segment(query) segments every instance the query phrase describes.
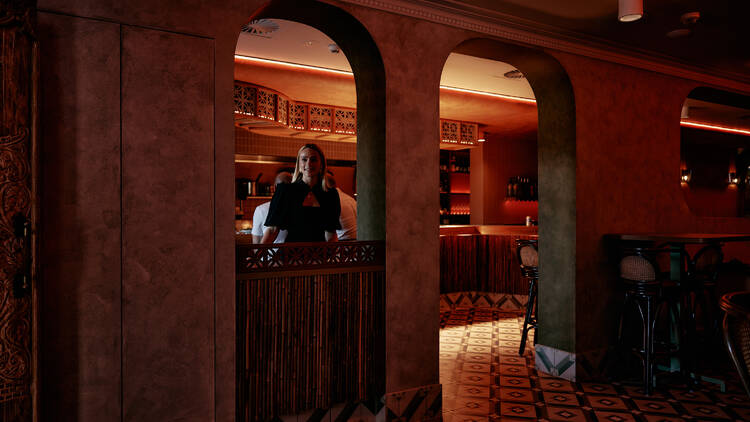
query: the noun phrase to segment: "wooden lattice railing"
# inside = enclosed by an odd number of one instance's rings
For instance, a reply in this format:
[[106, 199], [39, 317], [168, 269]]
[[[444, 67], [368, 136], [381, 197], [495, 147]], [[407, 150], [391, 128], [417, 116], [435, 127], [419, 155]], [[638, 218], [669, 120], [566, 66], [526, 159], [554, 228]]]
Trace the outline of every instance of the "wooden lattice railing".
[[381, 397], [384, 393], [384, 315], [385, 299], [384, 242], [334, 242], [330, 243], [295, 243], [268, 245], [237, 244], [237, 291], [238, 421], [270, 420], [276, 416], [299, 414], [312, 409], [326, 409], [337, 403], [361, 401]]

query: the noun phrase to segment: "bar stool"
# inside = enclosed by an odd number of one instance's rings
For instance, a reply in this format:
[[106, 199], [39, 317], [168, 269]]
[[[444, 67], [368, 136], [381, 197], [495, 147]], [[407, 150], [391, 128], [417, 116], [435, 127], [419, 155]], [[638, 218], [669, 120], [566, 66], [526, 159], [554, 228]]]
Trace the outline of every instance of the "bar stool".
[[[670, 328], [672, 323], [676, 323], [676, 332], [678, 337], [682, 335], [679, 313], [677, 305], [679, 294], [676, 290], [676, 285], [666, 278], [661, 278], [656, 261], [656, 255], [668, 251], [656, 249], [639, 248], [625, 249], [619, 263], [619, 278], [624, 288], [625, 298], [619, 322], [618, 333], [618, 347], [622, 350], [626, 315], [630, 306], [634, 306], [641, 320], [642, 340], [640, 347], [631, 349], [641, 360], [643, 365], [643, 384], [645, 394], [650, 395], [653, 387], [655, 359], [657, 355], [655, 336], [655, 328], [659, 314], [663, 309], [667, 309]], [[679, 352], [668, 339], [657, 344], [661, 347], [657, 354], [670, 355]]]
[[[523, 356], [529, 330], [537, 328], [537, 296], [538, 274], [538, 257], [537, 240], [533, 239], [516, 239], [518, 259], [521, 271], [521, 275], [529, 281], [529, 290], [524, 322], [519, 350], [519, 355]], [[535, 345], [537, 341], [537, 332], [535, 332], [534, 341]]]
[[702, 324], [706, 343], [710, 343], [718, 337], [719, 325], [719, 318], [718, 303], [716, 295], [716, 282], [723, 259], [722, 248], [720, 244], [709, 244], [701, 249], [689, 260], [685, 282], [681, 283], [688, 313], [687, 316], [691, 331], [696, 331], [698, 320], [698, 308], [700, 308], [702, 319]]
[[722, 297], [719, 305], [725, 313], [722, 326], [724, 335], [725, 346], [730, 355], [747, 394], [750, 396], [750, 291], [741, 291], [727, 294]]

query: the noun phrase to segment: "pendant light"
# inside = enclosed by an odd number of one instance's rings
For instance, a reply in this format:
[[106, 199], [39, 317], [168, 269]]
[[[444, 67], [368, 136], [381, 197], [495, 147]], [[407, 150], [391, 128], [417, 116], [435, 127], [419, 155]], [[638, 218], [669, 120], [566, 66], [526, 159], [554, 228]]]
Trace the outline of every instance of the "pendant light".
[[618, 15], [619, 21], [624, 22], [631, 22], [635, 21], [639, 19], [643, 16], [643, 0], [619, 0]]

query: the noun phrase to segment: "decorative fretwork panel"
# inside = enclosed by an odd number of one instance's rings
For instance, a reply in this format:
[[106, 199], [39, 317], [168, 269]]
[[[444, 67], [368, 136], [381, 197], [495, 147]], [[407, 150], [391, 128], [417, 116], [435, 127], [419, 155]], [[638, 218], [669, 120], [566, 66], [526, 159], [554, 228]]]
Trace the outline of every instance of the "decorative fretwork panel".
[[478, 130], [478, 125], [474, 123], [468, 123], [462, 122], [460, 125], [460, 130], [461, 130], [459, 143], [467, 145], [476, 145], [477, 136]]
[[382, 242], [372, 241], [352, 242], [306, 243], [292, 243], [265, 245], [254, 244], [237, 246], [237, 273], [314, 269], [337, 267], [382, 266], [384, 262], [384, 251]]
[[341, 134], [347, 134], [356, 135], [356, 110], [346, 109], [335, 109], [334, 120], [334, 133]]
[[276, 98], [277, 96], [274, 92], [263, 89], [257, 89], [257, 107], [256, 116], [262, 118], [270, 120], [275, 120]]
[[288, 125], [288, 107], [289, 103], [288, 99], [280, 95], [277, 95], [277, 116], [276, 121], [284, 125]]
[[310, 105], [309, 110], [310, 116], [309, 129], [314, 131], [331, 132], [332, 127], [332, 108], [318, 105]]
[[307, 129], [307, 106], [303, 104], [298, 104], [290, 101], [289, 106], [289, 121], [288, 125], [294, 129], [303, 130]]
[[441, 141], [449, 143], [459, 143], [459, 130], [460, 122], [456, 121], [445, 120], [441, 120]]
[[246, 115], [253, 116], [255, 115], [256, 101], [256, 93], [257, 89], [254, 87], [236, 84], [234, 86], [234, 112]]

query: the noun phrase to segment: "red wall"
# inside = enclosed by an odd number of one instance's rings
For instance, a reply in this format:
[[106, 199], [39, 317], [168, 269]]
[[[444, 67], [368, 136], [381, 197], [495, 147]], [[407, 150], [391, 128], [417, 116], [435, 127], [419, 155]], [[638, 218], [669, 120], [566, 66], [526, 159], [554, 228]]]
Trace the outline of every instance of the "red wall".
[[508, 178], [516, 176], [537, 178], [537, 145], [536, 132], [524, 134], [508, 137], [495, 134], [489, 135], [487, 140], [483, 145], [484, 187], [484, 224], [525, 224], [525, 216], [531, 216], [533, 220], [538, 220], [538, 203], [534, 201], [507, 200], [506, 193]]

